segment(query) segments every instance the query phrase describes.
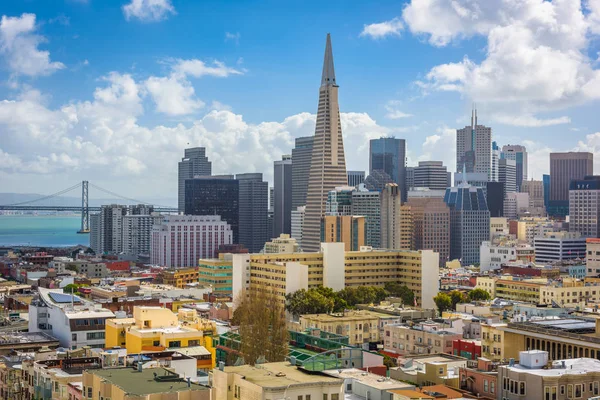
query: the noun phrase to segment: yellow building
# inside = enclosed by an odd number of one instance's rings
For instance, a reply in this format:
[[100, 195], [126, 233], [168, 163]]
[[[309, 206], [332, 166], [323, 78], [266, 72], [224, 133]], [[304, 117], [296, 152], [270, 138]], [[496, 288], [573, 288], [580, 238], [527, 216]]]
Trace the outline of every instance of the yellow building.
[[205, 386], [194, 383], [188, 382], [167, 368], [150, 368], [139, 371], [133, 368], [112, 368], [84, 371], [82, 379], [83, 388], [82, 395], [87, 400], [207, 400], [211, 399], [211, 390]]
[[184, 288], [188, 284], [193, 283], [197, 283], [199, 279], [199, 273], [197, 268], [186, 268], [182, 269], [169, 269], [161, 271], [161, 277], [164, 284], [171, 285], [178, 288]]
[[411, 206], [407, 205], [402, 205], [400, 208], [400, 249], [404, 249], [408, 250], [413, 248], [414, 243], [413, 242], [414, 224], [412, 211]]
[[234, 266], [234, 281], [237, 274], [245, 274], [249, 283], [248, 290], [275, 291], [282, 303], [285, 301], [285, 294], [322, 285], [338, 291], [346, 287], [369, 286], [383, 286], [389, 282], [396, 282], [407, 287], [413, 291], [418, 306], [425, 308], [436, 308], [432, 298], [438, 294], [439, 255], [431, 250], [412, 251], [408, 250], [376, 250], [365, 246], [359, 251], [344, 252], [342, 244], [337, 243], [322, 243], [320, 253], [264, 254], [250, 255], [250, 270], [238, 269]]
[[[301, 315], [300, 320], [301, 330], [306, 330], [310, 328], [315, 328], [319, 330], [349, 337], [349, 344], [360, 346], [364, 343], [380, 341], [380, 334], [379, 325], [381, 314], [372, 312], [365, 310], [360, 310], [342, 313], [332, 314], [317, 314]], [[385, 314], [386, 319], [390, 316]]]
[[364, 216], [325, 216], [321, 218], [321, 243], [329, 243], [344, 242], [346, 251], [354, 251], [359, 250], [361, 246], [365, 246], [366, 242], [366, 224]]
[[214, 294], [232, 294], [232, 259], [231, 254], [220, 254], [218, 259], [202, 259], [198, 260], [198, 265], [199, 283], [206, 287], [211, 287]]
[[296, 253], [300, 251], [300, 247], [296, 240], [289, 235], [283, 233], [277, 238], [273, 238], [270, 242], [266, 242], [264, 248], [264, 253], [268, 254], [277, 253]]
[[600, 287], [598, 283], [587, 279], [583, 281], [572, 278], [563, 278], [562, 283], [555, 283], [552, 285], [542, 287], [540, 291], [539, 303], [551, 305], [553, 301], [561, 306], [570, 307], [578, 307], [583, 308], [589, 303], [600, 304]]
[[506, 358], [504, 331], [501, 329], [508, 325], [504, 323], [481, 323], [481, 348], [482, 356], [493, 361], [499, 361]]
[[134, 308], [133, 318], [113, 319], [107, 320], [105, 329], [106, 347], [125, 347], [128, 354], [135, 354], [147, 351], [160, 351], [168, 349], [202, 346], [212, 353], [210, 365], [204, 361], [199, 360], [198, 369], [214, 369], [216, 351], [213, 346], [212, 336], [216, 336], [216, 327], [214, 322], [199, 318], [195, 310], [181, 309], [176, 314], [167, 308], [142, 306]]

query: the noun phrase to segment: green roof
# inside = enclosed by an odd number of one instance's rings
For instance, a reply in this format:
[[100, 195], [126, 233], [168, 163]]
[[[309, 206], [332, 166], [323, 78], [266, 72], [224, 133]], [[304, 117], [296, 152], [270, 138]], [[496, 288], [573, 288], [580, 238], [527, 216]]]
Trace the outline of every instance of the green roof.
[[112, 369], [90, 370], [87, 373], [99, 376], [130, 395], [145, 395], [157, 393], [163, 393], [176, 392], [190, 390], [209, 390], [207, 387], [192, 383], [190, 388], [183, 379], [174, 379], [179, 376], [164, 368], [152, 368], [144, 369], [140, 372], [133, 368], [114, 368]]

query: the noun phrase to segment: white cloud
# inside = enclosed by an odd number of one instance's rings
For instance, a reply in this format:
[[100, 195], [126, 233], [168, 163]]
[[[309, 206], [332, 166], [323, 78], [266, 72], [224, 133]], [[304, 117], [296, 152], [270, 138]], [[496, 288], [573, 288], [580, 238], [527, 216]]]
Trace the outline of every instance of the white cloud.
[[196, 97], [195, 90], [188, 77], [199, 78], [206, 76], [219, 77], [223, 78], [233, 75], [239, 75], [244, 73], [243, 71], [226, 66], [223, 62], [215, 61], [210, 64], [207, 64], [200, 60], [194, 59], [186, 60], [178, 59], [176, 60], [169, 60], [171, 67], [171, 72], [168, 76], [162, 77], [151, 76], [142, 84], [148, 92], [156, 105], [156, 110], [167, 115], [176, 116], [191, 114], [204, 107], [205, 103]]
[[365, 24], [361, 33], [360, 32], [360, 36], [367, 36], [374, 39], [380, 39], [384, 38], [388, 36], [399, 36], [404, 27], [402, 22], [399, 18], [395, 18], [388, 21], [380, 22], [382, 23]]
[[527, 127], [543, 127], [570, 123], [571, 119], [567, 116], [557, 117], [559, 118], [541, 119], [537, 118], [532, 115], [515, 115], [497, 114], [492, 117], [495, 121], [508, 125]]
[[595, 133], [586, 135], [585, 140], [586, 141], [580, 140], [577, 145], [573, 150], [576, 151], [581, 151], [592, 152], [594, 155], [594, 171], [596, 171], [596, 175], [598, 175], [598, 171], [600, 171], [600, 157], [597, 155], [600, 154], [600, 131]]
[[64, 64], [60, 62], [52, 62], [48, 51], [39, 50], [38, 46], [47, 40], [42, 36], [36, 34], [36, 18], [35, 14], [24, 13], [19, 17], [8, 17], [3, 14], [0, 24], [0, 53], [6, 61], [12, 74], [16, 76], [23, 75], [32, 77], [51, 74], [57, 70], [65, 68]]
[[421, 155], [418, 157], [417, 161], [442, 161], [449, 172], [454, 172], [456, 168], [456, 130], [443, 126], [436, 129], [436, 133], [426, 137], [422, 147]]
[[401, 104], [401, 102], [396, 100], [391, 100], [385, 105], [386, 113], [385, 117], [389, 119], [401, 119], [410, 117], [414, 116], [412, 114], [406, 113], [399, 110], [398, 108]]
[[123, 11], [126, 19], [129, 20], [136, 18], [145, 22], [154, 22], [163, 20], [176, 13], [174, 6], [172, 4], [171, 0], [131, 0], [131, 2], [123, 6]]
[[225, 42], [230, 41], [232, 41], [236, 43], [237, 44], [239, 44], [239, 39], [240, 41], [241, 36], [239, 32], [234, 33], [228, 32], [226, 32], [225, 35]]
[[543, 174], [548, 174], [550, 161], [549, 162], [550, 152], [556, 151], [547, 145], [548, 144], [530, 140], [523, 140], [522, 144], [527, 148], [528, 156], [528, 179], [542, 180]]

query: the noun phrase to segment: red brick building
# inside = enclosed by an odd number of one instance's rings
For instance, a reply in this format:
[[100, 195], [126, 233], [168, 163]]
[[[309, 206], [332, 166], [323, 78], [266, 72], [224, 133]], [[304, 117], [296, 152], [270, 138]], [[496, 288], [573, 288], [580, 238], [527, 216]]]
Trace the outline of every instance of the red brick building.
[[466, 358], [470, 360], [477, 360], [481, 355], [481, 346], [480, 342], [473, 340], [467, 340], [460, 339], [456, 340], [453, 340], [452, 347], [452, 351], [454, 355], [459, 356]]

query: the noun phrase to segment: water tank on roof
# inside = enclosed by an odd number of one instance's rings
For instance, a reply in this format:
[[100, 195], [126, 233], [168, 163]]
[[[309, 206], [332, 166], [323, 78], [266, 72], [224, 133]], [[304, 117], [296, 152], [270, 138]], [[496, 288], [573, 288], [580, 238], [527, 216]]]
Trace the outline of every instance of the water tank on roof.
[[541, 368], [547, 365], [548, 361], [548, 352], [539, 350], [532, 350], [530, 351], [525, 351], [519, 352], [519, 364], [524, 367], [535, 369]]

